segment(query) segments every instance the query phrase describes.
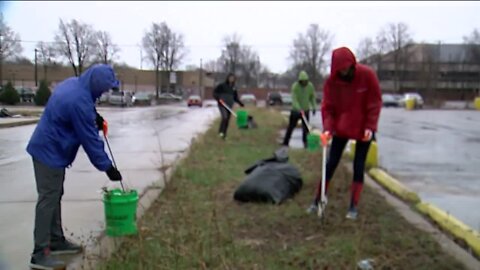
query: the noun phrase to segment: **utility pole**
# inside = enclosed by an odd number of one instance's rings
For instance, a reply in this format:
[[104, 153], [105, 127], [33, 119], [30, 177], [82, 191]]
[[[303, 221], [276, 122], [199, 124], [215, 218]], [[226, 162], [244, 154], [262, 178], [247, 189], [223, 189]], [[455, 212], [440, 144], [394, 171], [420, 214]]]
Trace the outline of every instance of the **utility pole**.
[[37, 62], [37, 54], [38, 50], [36, 47], [34, 50], [35, 53], [34, 66], [35, 64], [34, 69], [34, 74], [35, 82], [35, 86], [38, 87], [38, 74], [37, 65], [38, 67]]
[[204, 98], [203, 83], [203, 76], [202, 61], [202, 57], [200, 60], [199, 78], [199, 92], [201, 93], [199, 93], [203, 101]]
[[0, 87], [3, 87], [3, 55], [4, 51], [3, 53], [3, 34], [4, 33], [0, 32]]

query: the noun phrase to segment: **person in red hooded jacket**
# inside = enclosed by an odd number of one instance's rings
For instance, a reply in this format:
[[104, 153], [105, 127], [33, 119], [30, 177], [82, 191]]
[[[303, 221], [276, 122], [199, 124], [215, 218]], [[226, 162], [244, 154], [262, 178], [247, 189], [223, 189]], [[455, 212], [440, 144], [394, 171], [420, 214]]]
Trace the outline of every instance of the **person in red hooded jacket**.
[[[324, 85], [324, 94], [321, 108], [323, 124], [323, 131], [322, 138], [325, 143], [332, 138], [329, 155], [327, 160], [325, 193], [328, 191], [328, 185], [337, 167], [348, 140], [357, 140], [353, 165], [354, 175], [351, 190], [351, 202], [347, 215], [348, 219], [356, 219], [358, 214], [357, 207], [363, 187], [365, 163], [366, 157], [372, 140], [377, 129], [382, 103], [379, 82], [375, 72], [370, 67], [357, 63], [354, 55], [346, 46], [334, 50], [332, 54], [331, 73]], [[309, 207], [309, 212], [317, 212], [321, 191], [321, 183], [318, 184], [313, 204]]]

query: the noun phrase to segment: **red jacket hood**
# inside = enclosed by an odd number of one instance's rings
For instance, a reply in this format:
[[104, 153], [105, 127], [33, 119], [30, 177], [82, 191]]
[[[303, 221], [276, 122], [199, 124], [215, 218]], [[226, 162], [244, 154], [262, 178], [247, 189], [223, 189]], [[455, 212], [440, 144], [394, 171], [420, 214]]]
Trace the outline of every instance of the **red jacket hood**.
[[351, 50], [345, 47], [340, 47], [342, 48], [335, 49], [332, 53], [331, 74], [331, 76], [336, 76], [337, 72], [340, 70], [346, 69], [352, 65], [356, 65], [356, 59], [354, 55]]

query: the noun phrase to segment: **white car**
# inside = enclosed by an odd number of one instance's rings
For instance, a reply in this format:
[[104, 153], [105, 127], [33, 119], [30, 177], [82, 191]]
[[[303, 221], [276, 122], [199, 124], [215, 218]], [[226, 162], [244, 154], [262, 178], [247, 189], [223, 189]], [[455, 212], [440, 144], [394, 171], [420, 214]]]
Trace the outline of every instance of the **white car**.
[[244, 94], [240, 96], [240, 101], [245, 104], [251, 104], [255, 106], [257, 105], [257, 101], [255, 96], [252, 94]]
[[181, 101], [182, 99], [182, 97], [175, 95], [171, 93], [162, 93], [159, 95], [159, 99], [161, 99], [169, 101]]
[[122, 107], [128, 107], [133, 105], [134, 103], [134, 97], [132, 92], [126, 91], [114, 91], [110, 93], [108, 100], [109, 104], [114, 105], [118, 105]]
[[414, 99], [415, 101], [415, 107], [418, 108], [423, 108], [424, 102], [424, 101], [421, 95], [420, 94], [411, 92], [412, 93], [406, 93], [405, 92], [404, 97], [401, 101], [402, 106], [405, 106], [405, 103], [407, 99]]

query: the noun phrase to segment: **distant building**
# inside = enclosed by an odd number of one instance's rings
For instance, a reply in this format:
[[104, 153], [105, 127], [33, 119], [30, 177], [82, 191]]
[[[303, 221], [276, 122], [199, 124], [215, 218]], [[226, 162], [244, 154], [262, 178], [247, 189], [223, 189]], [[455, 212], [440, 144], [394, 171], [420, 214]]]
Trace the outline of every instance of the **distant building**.
[[[213, 79], [206, 75], [205, 71], [196, 70], [192, 71], [175, 71], [173, 76], [165, 71], [160, 71], [160, 88], [161, 92], [173, 92], [182, 93], [187, 92], [189, 93], [200, 94], [202, 88], [212, 88], [214, 83]], [[141, 70], [124, 67], [116, 67], [115, 70], [120, 81], [122, 90], [151, 92], [155, 92], [155, 71], [151, 70]], [[35, 72], [34, 65], [22, 64], [4, 64], [2, 69], [4, 84], [10, 80], [16, 87], [20, 87], [36, 89], [35, 84]], [[68, 66], [56, 65], [49, 67], [46, 74], [46, 78], [52, 87], [65, 79], [74, 75], [72, 68]], [[39, 81], [45, 78], [45, 74], [42, 66], [38, 66], [38, 79]]]
[[403, 93], [411, 91], [418, 92], [428, 99], [433, 100], [462, 100], [471, 99], [479, 93], [480, 85], [480, 45], [454, 44], [409, 44], [399, 51], [395, 51], [389, 52], [383, 55], [374, 55], [361, 61], [373, 67], [377, 72], [383, 92], [392, 92]]

